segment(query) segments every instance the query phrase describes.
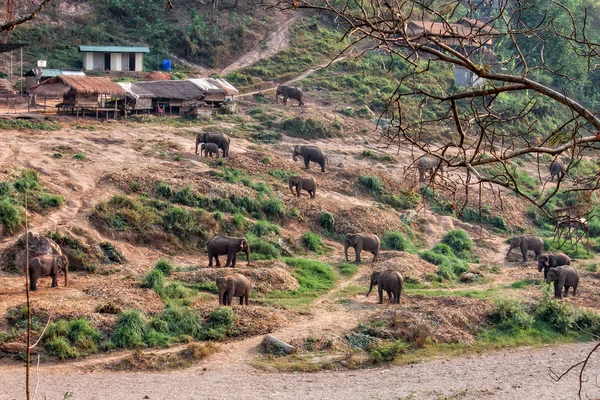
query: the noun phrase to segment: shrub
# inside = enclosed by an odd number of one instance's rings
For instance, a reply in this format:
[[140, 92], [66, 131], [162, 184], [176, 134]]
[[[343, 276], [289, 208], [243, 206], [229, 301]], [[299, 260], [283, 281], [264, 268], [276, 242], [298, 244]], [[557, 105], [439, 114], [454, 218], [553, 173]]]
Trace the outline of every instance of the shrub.
[[345, 276], [352, 276], [357, 272], [358, 268], [359, 267], [355, 264], [344, 262], [338, 266], [340, 273]]
[[169, 335], [176, 337], [184, 335], [190, 336], [196, 339], [201, 339], [201, 332], [203, 328], [202, 323], [198, 314], [198, 313], [188, 307], [183, 307], [168, 305], [158, 317], [159, 320], [165, 322]]
[[0, 183], [0, 198], [6, 197], [10, 197], [13, 192], [13, 190], [12, 186], [10, 182], [3, 181], [1, 182]]
[[48, 340], [44, 343], [45, 348], [48, 350], [48, 354], [57, 356], [60, 359], [75, 358], [79, 358], [79, 353], [75, 348], [71, 346], [67, 338], [62, 336], [58, 336], [52, 338]]
[[160, 182], [157, 187], [157, 191], [158, 195], [168, 199], [172, 196], [173, 192], [170, 186], [164, 182]]
[[69, 321], [61, 319], [49, 325], [43, 337], [45, 347], [51, 355], [55, 355], [62, 359], [69, 358], [76, 358], [82, 355], [88, 355], [97, 352], [97, 344], [102, 339], [102, 335], [98, 330], [91, 326], [90, 322], [84, 318]]
[[319, 222], [320, 226], [324, 229], [326, 233], [330, 235], [334, 233], [335, 231], [334, 226], [335, 228], [335, 220], [333, 214], [326, 212], [321, 214], [319, 218]]
[[384, 340], [370, 344], [368, 348], [371, 354], [372, 359], [375, 364], [387, 363], [391, 362], [395, 359], [397, 355], [406, 352], [408, 345], [401, 341], [394, 341]]
[[233, 327], [233, 313], [230, 307], [219, 307], [209, 314], [200, 334], [199, 340], [219, 340], [226, 336], [227, 331]]
[[395, 231], [387, 231], [383, 237], [382, 242], [382, 248], [388, 250], [396, 250], [401, 251], [410, 252], [414, 251], [412, 244], [408, 238], [404, 236], [401, 232]]
[[383, 185], [381, 181], [377, 176], [367, 175], [365, 176], [361, 176], [359, 180], [362, 185], [366, 187], [369, 191], [375, 194], [379, 194], [384, 192], [384, 190]]
[[164, 276], [170, 276], [172, 272], [174, 269], [174, 267], [170, 261], [166, 259], [160, 259], [156, 262], [155, 267], [155, 269], [160, 271]]
[[234, 225], [239, 228], [244, 228], [246, 225], [247, 221], [245, 217], [241, 214], [239, 213], [235, 213], [234, 215], [233, 222], [234, 220]]
[[158, 269], [152, 269], [142, 280], [141, 287], [148, 288], [152, 289], [161, 295], [164, 285], [164, 275], [162, 271]]
[[559, 333], [567, 333], [575, 327], [576, 315], [576, 310], [570, 304], [558, 301], [552, 298], [553, 290], [552, 285], [543, 285], [542, 290], [543, 294], [542, 298], [536, 306], [535, 313], [536, 317], [552, 325]]
[[333, 125], [333, 124], [329, 126], [311, 118], [304, 119], [295, 116], [295, 118], [284, 120], [280, 127], [280, 128], [290, 136], [309, 138], [330, 138], [336, 135], [332, 132], [335, 130], [340, 130]]
[[318, 235], [311, 232], [306, 232], [302, 237], [303, 244], [310, 250], [314, 252], [320, 252], [322, 249], [322, 241], [320, 237]]
[[333, 285], [335, 278], [335, 274], [329, 265], [318, 261], [308, 260], [300, 258], [286, 258], [284, 262], [294, 268], [293, 276], [298, 280], [299, 284], [298, 292], [322, 292], [330, 289]]
[[498, 329], [509, 331], [515, 331], [521, 329], [526, 329], [532, 326], [534, 320], [528, 311], [527, 307], [520, 301], [515, 299], [503, 299], [495, 301], [494, 306], [489, 316], [490, 320], [496, 325]]
[[36, 201], [40, 208], [52, 208], [61, 206], [64, 202], [63, 196], [41, 193], [36, 196]]
[[0, 199], [0, 222], [2, 223], [9, 234], [12, 234], [23, 225], [24, 219], [23, 210], [19, 207], [15, 206], [8, 198]]
[[126, 258], [123, 255], [112, 243], [107, 241], [105, 242], [100, 242], [99, 246], [105, 257], [105, 262], [111, 263], [122, 264], [127, 262]]
[[192, 193], [192, 189], [188, 186], [187, 186], [174, 194], [171, 200], [172, 202], [189, 206], [193, 207], [197, 205], [197, 201], [196, 196]]
[[381, 200], [395, 208], [402, 210], [414, 209], [418, 206], [421, 201], [421, 196], [419, 193], [406, 190], [400, 190], [398, 194], [392, 195], [385, 194], [381, 196]]
[[87, 160], [87, 158], [86, 154], [79, 152], [81, 153], [76, 153], [73, 157], [74, 159], [82, 161]]
[[262, 210], [268, 215], [279, 216], [283, 216], [284, 214], [285, 208], [283, 204], [280, 200], [276, 199], [267, 199], [262, 205]]
[[268, 234], [272, 233], [279, 234], [280, 230], [280, 227], [265, 220], [258, 220], [254, 225], [251, 230], [256, 236], [261, 237]]
[[455, 255], [462, 258], [466, 258], [472, 247], [473, 243], [468, 234], [463, 230], [452, 230], [448, 232], [444, 235], [441, 242], [447, 244], [451, 248]]
[[115, 346], [120, 348], [143, 347], [144, 345], [144, 336], [150, 328], [142, 313], [138, 310], [129, 310], [122, 313], [119, 317], [111, 339]]
[[28, 190], [41, 190], [42, 188], [39, 182], [39, 176], [36, 170], [32, 170], [28, 169], [21, 171], [20, 177], [15, 181], [13, 185], [16, 190], [22, 193]]
[[252, 233], [249, 233], [245, 236], [248, 241], [251, 251], [251, 257], [253, 260], [268, 259], [276, 259], [280, 257], [280, 253], [278, 249], [272, 244], [261, 238]]

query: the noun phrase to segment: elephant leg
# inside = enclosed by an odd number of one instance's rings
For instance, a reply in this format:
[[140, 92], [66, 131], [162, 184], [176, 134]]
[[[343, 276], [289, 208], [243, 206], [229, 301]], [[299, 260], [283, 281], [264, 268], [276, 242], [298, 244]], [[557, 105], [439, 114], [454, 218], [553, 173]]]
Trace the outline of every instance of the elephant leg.
[[361, 261], [360, 254], [362, 252], [363, 246], [360, 244], [358, 244], [355, 248], [355, 260], [358, 265]]
[[382, 304], [383, 302], [383, 288], [382, 286], [378, 286], [379, 302], [378, 304]]
[[215, 260], [216, 264], [217, 267], [221, 266], [220, 261], [218, 257], [218, 255], [214, 255]]
[[239, 305], [243, 305], [243, 303], [244, 295], [243, 295], [239, 297]]
[[212, 255], [209, 251], [208, 255], [209, 261], [208, 267], [212, 267], [213, 253]]
[[527, 249], [521, 248], [522, 255], [523, 259], [523, 262], [526, 262], [527, 260]]
[[572, 296], [576, 296], [576, 291], [578, 286], [578, 282], [574, 284], [573, 287]]
[[324, 159], [319, 162], [319, 163], [321, 167], [323, 173], [326, 172], [325, 169], [325, 161]]
[[229, 267], [232, 261], [234, 253], [230, 251], [227, 255], [227, 260], [225, 266], [225, 267]]
[[310, 156], [309, 158], [308, 156], [304, 158], [305, 168], [307, 171], [309, 168]]
[[564, 288], [564, 297], [568, 297], [568, 293], [570, 286], [565, 285]]
[[52, 268], [52, 273], [51, 275], [52, 279], [52, 283], [51, 287], [57, 287], [58, 266], [57, 265], [53, 265]]
[[35, 273], [31, 270], [30, 271], [30, 290], [33, 291], [37, 290], [37, 286], [36, 288], [37, 282], [37, 278], [38, 278]]
[[233, 285], [230, 289], [228, 293], [227, 304], [228, 305], [232, 305], [232, 301], [235, 290], [235, 285]]
[[224, 299], [224, 297], [226, 293], [226, 291], [219, 290], [219, 305], [223, 305]]
[[562, 298], [563, 284], [557, 281], [556, 283], [555, 281], [555, 297], [558, 298]]
[[393, 296], [391, 291], [387, 290], [386, 290], [388, 297], [390, 305], [391, 304], [393, 304]]
[[235, 267], [237, 258], [237, 253], [234, 253], [232, 258], [232, 262], [231, 266], [232, 268]]
[[375, 251], [371, 254], [373, 254], [373, 257], [372, 262], [375, 262], [376, 261], [378, 257], [378, 253]]
[[309, 192], [310, 198], [315, 198], [316, 192], [314, 189], [310, 191]]
[[297, 198], [301, 198], [301, 193], [302, 185], [300, 182], [296, 187]]
[[250, 291], [249, 287], [247, 287], [245, 293], [245, 305], [248, 306], [249, 304], [249, 291]]

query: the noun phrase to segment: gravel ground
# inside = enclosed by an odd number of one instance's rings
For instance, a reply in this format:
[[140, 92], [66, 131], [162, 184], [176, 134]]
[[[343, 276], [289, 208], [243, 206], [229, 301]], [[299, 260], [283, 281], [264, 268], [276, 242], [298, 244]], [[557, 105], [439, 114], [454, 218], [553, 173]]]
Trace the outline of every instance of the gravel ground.
[[[233, 365], [229, 374], [204, 371], [205, 364], [190, 369], [169, 373], [153, 373], [75, 372], [67, 366], [42, 366], [37, 398], [50, 400], [63, 398], [65, 392], [73, 392], [73, 399], [180, 399], [359, 399], [577, 399], [577, 373], [571, 373], [558, 383], [549, 378], [548, 367], [552, 366], [560, 372], [584, 358], [593, 346], [590, 342], [556, 347], [510, 350], [492, 354], [447, 360], [442, 359], [415, 365], [340, 372], [281, 374], [237, 373]], [[13, 366], [0, 366], [0, 399], [24, 399], [24, 370]], [[585, 384], [584, 391], [590, 398], [600, 398], [600, 389], [594, 384], [600, 365], [595, 359], [587, 371], [590, 381]], [[34, 373], [31, 381], [37, 381]]]

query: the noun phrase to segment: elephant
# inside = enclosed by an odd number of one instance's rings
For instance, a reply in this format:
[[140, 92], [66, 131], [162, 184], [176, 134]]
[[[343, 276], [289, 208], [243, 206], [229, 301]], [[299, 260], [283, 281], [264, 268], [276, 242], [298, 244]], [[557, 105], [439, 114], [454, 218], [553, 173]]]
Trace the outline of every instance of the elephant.
[[57, 287], [57, 279], [59, 271], [64, 271], [65, 279], [65, 286], [68, 286], [68, 258], [64, 255], [47, 254], [30, 259], [29, 266], [30, 290], [34, 291], [37, 290], [37, 281], [39, 277], [52, 276], [52, 287]]
[[315, 146], [302, 146], [298, 145], [294, 147], [293, 156], [293, 161], [297, 161], [297, 156], [302, 156], [304, 160], [305, 168], [307, 171], [309, 168], [309, 162], [311, 161], [316, 163], [320, 165], [323, 173], [325, 169], [327, 158], [323, 153], [319, 147]]
[[527, 262], [527, 251], [534, 251], [537, 260], [543, 251], [544, 247], [544, 243], [542, 239], [536, 236], [520, 236], [511, 238], [510, 242], [510, 246], [506, 256], [507, 259], [513, 248], [520, 248], [523, 258], [523, 262]]
[[418, 160], [417, 163], [417, 169], [419, 173], [419, 182], [425, 181], [425, 174], [433, 174], [438, 169], [441, 175], [444, 171], [444, 165], [440, 163], [441, 161], [440, 159], [434, 158], [425, 157]]
[[538, 272], [544, 271], [544, 278], [546, 278], [548, 273], [548, 269], [560, 266], [566, 266], [570, 265], [570, 257], [563, 253], [550, 253], [538, 257]]
[[202, 155], [203, 150], [204, 152], [204, 156], [208, 158], [210, 153], [210, 155], [211, 159], [213, 154], [217, 154], [216, 155], [217, 160], [219, 157], [219, 148], [217, 144], [215, 143], [202, 143], [201, 145], [201, 149], [200, 154]]
[[554, 281], [554, 286], [555, 298], [562, 298], [563, 296], [562, 290], [564, 286], [564, 297], [567, 297], [569, 288], [573, 287], [572, 295], [576, 296], [579, 280], [579, 276], [576, 270], [569, 266], [565, 265], [556, 267], [549, 268], [547, 275], [545, 278], [548, 284]]
[[317, 186], [316, 180], [312, 177], [307, 177], [293, 176], [289, 178], [289, 187], [293, 195], [294, 193], [294, 186], [296, 189], [297, 198], [301, 198], [301, 190], [304, 190], [308, 192], [311, 198], [315, 198]]
[[209, 263], [208, 267], [212, 267], [213, 256], [216, 261], [216, 266], [220, 266], [220, 262], [218, 258], [219, 255], [227, 255], [227, 259], [225, 267], [235, 267], [237, 255], [238, 252], [243, 251], [246, 253], [247, 259], [247, 265], [250, 265], [250, 248], [247, 239], [241, 238], [222, 236], [215, 236], [207, 244]]
[[551, 162], [549, 169], [551, 177], [550, 181], [553, 182], [555, 176], [557, 177], [559, 181], [562, 179], [565, 174], [564, 166], [562, 162], [558, 160], [556, 160]]
[[366, 294], [367, 298], [373, 288], [377, 283], [379, 296], [379, 304], [383, 304], [383, 290], [387, 292], [389, 298], [390, 304], [399, 304], [404, 282], [402, 276], [399, 272], [391, 270], [387, 270], [383, 271], [374, 271], [371, 276], [369, 290]]
[[349, 261], [348, 256], [348, 248], [351, 247], [355, 248], [356, 264], [360, 263], [360, 253], [364, 250], [371, 252], [374, 256], [372, 262], [376, 261], [378, 257], [380, 250], [380, 241], [377, 235], [365, 233], [361, 233], [357, 234], [348, 233], [345, 238], [344, 245], [344, 249], [345, 253], [346, 261]]
[[240, 305], [243, 305], [245, 300], [245, 305], [249, 305], [249, 295], [251, 288], [251, 283], [244, 275], [238, 274], [234, 274], [223, 277], [216, 278], [216, 284], [219, 291], [219, 305], [231, 305], [234, 296], [240, 298]]
[[223, 157], [228, 157], [229, 155], [230, 137], [222, 133], [199, 133], [196, 139], [196, 147], [195, 154], [198, 155], [198, 145], [201, 143], [215, 143], [223, 152]]
[[278, 102], [279, 95], [283, 95], [283, 104], [286, 105], [287, 103], [287, 99], [290, 98], [297, 100], [299, 102], [299, 106], [303, 106], [305, 104], [302, 100], [303, 95], [302, 90], [296, 87], [292, 86], [285, 86], [281, 85], [277, 87], [276, 94], [276, 102]]

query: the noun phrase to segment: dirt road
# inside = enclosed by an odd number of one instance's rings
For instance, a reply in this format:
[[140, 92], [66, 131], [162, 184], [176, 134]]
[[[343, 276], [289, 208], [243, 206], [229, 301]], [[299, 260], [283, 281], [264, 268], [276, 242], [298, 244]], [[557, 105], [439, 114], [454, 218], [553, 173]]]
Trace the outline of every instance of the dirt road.
[[[169, 373], [139, 373], [75, 372], [64, 366], [42, 366], [40, 373], [40, 382], [37, 399], [62, 399], [66, 392], [73, 392], [73, 399], [199, 399], [402, 399], [575, 399], [577, 394], [577, 377], [573, 373], [557, 383], [548, 376], [548, 367], [552, 366], [561, 371], [584, 357], [593, 346], [589, 342], [567, 346], [511, 350], [498, 353], [450, 360], [443, 359], [409, 366], [389, 367], [358, 371], [285, 374], [239, 373], [232, 364], [228, 373], [203, 370], [212, 360], [191, 369]], [[15, 367], [0, 367], [0, 400], [24, 398], [24, 369]], [[596, 362], [589, 370], [590, 381], [584, 387], [587, 395], [594, 399], [600, 397], [600, 389], [594, 386], [599, 364]], [[31, 381], [36, 382], [35, 373]], [[211, 358], [219, 358], [218, 353]]]

